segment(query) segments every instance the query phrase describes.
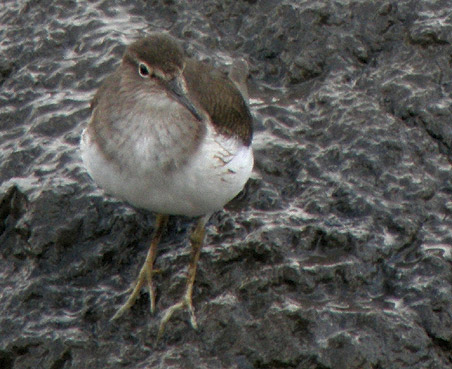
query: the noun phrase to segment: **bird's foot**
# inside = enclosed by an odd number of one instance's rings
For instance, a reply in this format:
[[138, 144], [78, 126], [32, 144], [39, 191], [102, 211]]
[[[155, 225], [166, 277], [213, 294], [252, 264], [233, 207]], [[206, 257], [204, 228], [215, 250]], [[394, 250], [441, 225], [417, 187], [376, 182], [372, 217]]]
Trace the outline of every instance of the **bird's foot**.
[[158, 343], [164, 332], [166, 325], [174, 313], [185, 308], [190, 315], [190, 322], [195, 331], [198, 328], [192, 302], [192, 296], [197, 267], [205, 234], [205, 225], [211, 215], [209, 214], [200, 218], [190, 238], [192, 249], [191, 260], [189, 265], [186, 289], [184, 294], [180, 301], [166, 309], [166, 310], [161, 321], [156, 342]]
[[176, 312], [180, 310], [186, 309], [190, 315], [190, 322], [193, 329], [197, 330], [198, 326], [196, 320], [193, 307], [191, 294], [188, 289], [181, 300], [173, 305], [166, 309], [160, 323], [157, 339], [158, 343], [163, 335], [166, 325], [173, 315]]
[[161, 270], [151, 270], [146, 262], [142, 268], [136, 281], [125, 293], [130, 293], [130, 294], [127, 300], [120, 308], [110, 320], [115, 320], [122, 316], [123, 314], [133, 306], [140, 292], [142, 287], [146, 284], [148, 288], [149, 295], [150, 301], [150, 312], [153, 313], [155, 312], [155, 308], [156, 300], [155, 293], [153, 288], [152, 277], [155, 274], [161, 273]]
[[133, 290], [127, 300], [110, 320], [114, 320], [122, 316], [125, 312], [132, 307], [144, 284], [147, 284], [150, 298], [150, 310], [153, 314], [155, 310], [155, 302], [156, 302], [152, 279], [153, 275], [161, 271], [153, 268], [155, 257], [156, 257], [157, 247], [161, 237], [166, 227], [168, 220], [168, 216], [159, 214], [156, 220], [156, 225], [149, 250], [144, 263], [141, 269], [138, 277], [134, 285], [128, 291]]

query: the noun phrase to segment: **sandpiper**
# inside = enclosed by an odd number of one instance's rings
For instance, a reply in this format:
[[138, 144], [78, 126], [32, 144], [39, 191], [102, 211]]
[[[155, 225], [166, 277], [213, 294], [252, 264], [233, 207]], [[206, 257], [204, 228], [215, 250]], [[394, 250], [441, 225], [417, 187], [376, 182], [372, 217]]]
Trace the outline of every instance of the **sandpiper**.
[[87, 128], [82, 132], [81, 149], [83, 162], [94, 181], [107, 192], [139, 208], [143, 208], [157, 213], [156, 224], [147, 256], [129, 298], [112, 319], [118, 318], [133, 305], [142, 287], [146, 285], [149, 292], [151, 313], [155, 311], [155, 294], [153, 286], [153, 269], [159, 241], [166, 227], [169, 215], [180, 215], [200, 217], [190, 237], [192, 250], [185, 292], [180, 301], [165, 310], [161, 322], [157, 338], [162, 336], [166, 324], [175, 312], [182, 309], [188, 310], [192, 327], [197, 328], [192, 299], [196, 270], [205, 234], [205, 225], [212, 213], [220, 209], [241, 191], [249, 177], [253, 168], [252, 137], [252, 118], [248, 107], [243, 62], [228, 76], [202, 62], [186, 57], [182, 48], [175, 39], [166, 34], [153, 34], [131, 44], [126, 49], [120, 65], [103, 83], [94, 97], [91, 105], [92, 116]]

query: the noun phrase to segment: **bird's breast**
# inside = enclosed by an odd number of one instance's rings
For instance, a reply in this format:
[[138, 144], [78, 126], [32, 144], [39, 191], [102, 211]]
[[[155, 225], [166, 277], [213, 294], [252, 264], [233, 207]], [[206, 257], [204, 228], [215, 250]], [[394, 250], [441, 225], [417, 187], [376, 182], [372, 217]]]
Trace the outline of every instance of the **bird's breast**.
[[125, 109], [107, 118], [110, 124], [99, 124], [99, 129], [94, 129], [94, 135], [99, 136], [96, 141], [101, 145], [100, 149], [104, 152], [106, 157], [111, 158], [122, 170], [138, 172], [144, 175], [148, 172], [170, 171], [185, 165], [187, 158], [196, 151], [204, 134], [205, 128], [192, 115], [188, 110], [175, 101], [162, 94], [152, 95], [134, 96], [131, 100], [135, 102], [132, 109]]

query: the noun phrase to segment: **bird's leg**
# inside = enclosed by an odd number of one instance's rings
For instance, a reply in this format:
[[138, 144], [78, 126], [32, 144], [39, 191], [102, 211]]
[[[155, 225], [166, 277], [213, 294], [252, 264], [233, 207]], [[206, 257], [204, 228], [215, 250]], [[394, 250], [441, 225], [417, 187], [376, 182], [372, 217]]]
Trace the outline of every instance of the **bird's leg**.
[[147, 284], [150, 297], [150, 310], [152, 314], [155, 310], [155, 295], [152, 280], [153, 271], [154, 273], [153, 266], [157, 252], [157, 248], [168, 221], [169, 216], [167, 215], [158, 214], [156, 220], [156, 224], [149, 249], [144, 263], [141, 269], [138, 277], [136, 281], [132, 292], [127, 300], [111, 319], [113, 320], [118, 318], [133, 305], [140, 292], [141, 289], [146, 282]]
[[191, 258], [189, 266], [185, 292], [181, 299], [175, 304], [169, 307], [165, 312], [160, 324], [159, 330], [157, 338], [157, 342], [159, 341], [163, 334], [167, 323], [175, 312], [184, 308], [185, 307], [188, 311], [190, 315], [190, 322], [193, 328], [197, 330], [197, 324], [192, 302], [192, 296], [198, 261], [200, 257], [203, 242], [205, 234], [205, 226], [210, 216], [210, 214], [200, 218], [195, 228], [190, 237], [191, 247]]

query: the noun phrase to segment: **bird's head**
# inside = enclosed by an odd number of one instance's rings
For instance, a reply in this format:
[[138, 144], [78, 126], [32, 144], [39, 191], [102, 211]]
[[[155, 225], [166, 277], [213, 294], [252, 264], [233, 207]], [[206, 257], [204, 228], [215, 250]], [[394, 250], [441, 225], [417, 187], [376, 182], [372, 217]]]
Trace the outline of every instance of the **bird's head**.
[[126, 50], [123, 57], [122, 64], [127, 67], [131, 68], [138, 78], [134, 79], [138, 83], [145, 88], [156, 89], [164, 89], [190, 111], [195, 118], [200, 121], [202, 120], [201, 115], [193, 103], [189, 96], [185, 79], [183, 74], [185, 66], [185, 57], [183, 49], [175, 39], [165, 34], [154, 34], [143, 38], [131, 44]]

